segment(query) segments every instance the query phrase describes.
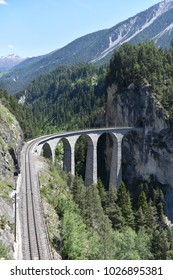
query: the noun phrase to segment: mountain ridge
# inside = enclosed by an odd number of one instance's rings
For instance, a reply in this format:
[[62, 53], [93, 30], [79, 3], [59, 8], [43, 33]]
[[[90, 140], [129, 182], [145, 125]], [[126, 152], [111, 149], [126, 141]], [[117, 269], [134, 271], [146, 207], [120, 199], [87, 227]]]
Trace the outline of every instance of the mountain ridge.
[[0, 85], [10, 92], [13, 93], [17, 92], [22, 89], [31, 81], [36, 77], [42, 74], [46, 74], [55, 69], [61, 65], [74, 65], [80, 63], [80, 62], [96, 64], [103, 64], [108, 63], [113, 52], [123, 44], [127, 42], [133, 44], [149, 40], [153, 40], [159, 47], [165, 48], [169, 48], [173, 34], [173, 0], [169, 1], [163, 1], [150, 7], [146, 10], [139, 13], [121, 22], [110, 28], [94, 32], [83, 36], [71, 42], [62, 48], [54, 51], [46, 55], [28, 59], [13, 68], [11, 72], [0, 79]]

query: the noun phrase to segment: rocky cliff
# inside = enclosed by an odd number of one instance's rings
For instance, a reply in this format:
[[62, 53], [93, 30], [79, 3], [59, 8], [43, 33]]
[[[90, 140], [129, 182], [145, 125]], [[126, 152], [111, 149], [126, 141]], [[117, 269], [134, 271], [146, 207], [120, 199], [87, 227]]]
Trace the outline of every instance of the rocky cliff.
[[173, 220], [173, 206], [171, 201], [173, 201], [173, 136], [172, 123], [169, 119], [169, 116], [160, 103], [154, 96], [148, 84], [146, 84], [140, 87], [134, 84], [129, 85], [126, 91], [118, 94], [116, 85], [112, 84], [107, 90], [107, 117], [106, 115], [107, 126], [120, 126], [143, 127], [143, 133], [130, 132], [124, 139], [123, 144], [123, 178], [128, 184], [132, 184], [137, 180], [145, 181], [149, 182], [153, 179], [159, 183], [165, 186], [166, 196], [166, 206], [169, 219]]
[[18, 158], [23, 139], [22, 131], [18, 123], [13, 115], [0, 103], [0, 243], [3, 244], [10, 249], [9, 253], [11, 258], [12, 257], [14, 237], [13, 232], [14, 225], [13, 212], [13, 207], [11, 195], [13, 191], [14, 185], [14, 177], [16, 170], [18, 167]]

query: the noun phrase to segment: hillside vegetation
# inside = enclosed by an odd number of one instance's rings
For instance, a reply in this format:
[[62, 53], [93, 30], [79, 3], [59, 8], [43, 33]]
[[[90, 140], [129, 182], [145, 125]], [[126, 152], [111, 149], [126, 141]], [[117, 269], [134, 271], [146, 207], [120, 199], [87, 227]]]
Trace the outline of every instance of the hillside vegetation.
[[[72, 178], [61, 171], [56, 175], [59, 172], [57, 167], [52, 166], [49, 181], [43, 183], [42, 193], [47, 203], [53, 206], [54, 212], [57, 216], [57, 232], [51, 232], [51, 236], [53, 245], [60, 255], [65, 259], [173, 259], [173, 236], [172, 227], [168, 226], [168, 222], [165, 215], [165, 198], [166, 188], [153, 179], [150, 183], [144, 182], [137, 182], [131, 185], [129, 189], [122, 183], [117, 191], [114, 185], [106, 191], [100, 180], [97, 185], [93, 185], [87, 188], [83, 185], [82, 179], [77, 176]], [[106, 77], [104, 89], [113, 84], [117, 85], [117, 90], [116, 94], [122, 94], [135, 84], [136, 94], [138, 94], [138, 89], [147, 86], [158, 101], [158, 106], [161, 106], [167, 113], [167, 117], [172, 120], [173, 80], [173, 48], [166, 50], [159, 49], [151, 42], [134, 46], [126, 44], [116, 51], [113, 57]], [[77, 172], [83, 177], [83, 157], [85, 153], [84, 144], [80, 143], [77, 152]], [[102, 95], [106, 93], [103, 89]]]
[[[87, 188], [84, 185], [82, 180], [78, 175], [84, 176], [83, 165], [85, 161], [84, 156], [86, 152], [85, 143], [78, 143], [77, 152], [77, 173], [75, 179], [61, 171], [58, 166], [52, 166], [46, 174], [41, 176], [42, 194], [43, 198], [52, 211], [55, 223], [51, 224], [51, 219], [47, 220], [51, 242], [58, 253], [65, 259], [173, 259], [173, 234], [172, 227], [169, 227], [165, 214], [165, 188], [154, 180], [150, 183], [144, 182], [135, 183], [129, 190], [123, 182], [118, 190], [113, 185], [107, 192], [99, 179], [98, 185], [93, 185]], [[47, 75], [43, 75], [36, 79], [23, 91], [17, 94], [18, 100], [25, 100], [24, 105], [20, 105], [3, 91], [1, 91], [1, 96], [4, 103], [16, 116], [24, 129], [25, 137], [61, 130], [95, 127], [99, 124], [98, 119], [102, 116], [103, 120], [99, 125], [103, 125], [105, 120], [104, 116], [106, 105], [106, 88], [115, 83], [117, 90], [115, 94], [122, 94], [135, 85], [135, 94], [138, 94], [138, 90], [143, 87], [147, 87], [158, 103], [165, 111], [169, 120], [173, 120], [173, 46], [168, 50], [160, 50], [152, 42], [134, 45], [125, 44], [113, 54], [109, 68], [103, 67], [97, 67], [85, 64], [73, 66], [62, 66]]]
[[138, 87], [149, 86], [152, 93], [168, 113], [169, 118], [172, 119], [173, 117], [173, 46], [172, 44], [169, 50], [163, 50], [157, 47], [151, 42], [135, 45], [133, 46], [129, 44], [124, 44], [119, 50], [115, 52], [112, 58], [110, 63], [110, 67], [107, 76], [106, 83], [106, 87], [116, 83], [117, 89], [117, 93], [122, 93], [126, 91], [129, 86], [133, 83]]
[[93, 127], [98, 114], [105, 110], [105, 105], [104, 84], [106, 73], [106, 68], [102, 67], [100, 68], [85, 64], [79, 64], [79, 65], [70, 67], [66, 66], [63, 66], [52, 72], [49, 75], [41, 76], [33, 81], [26, 89], [18, 95], [18, 98], [25, 97], [25, 106], [29, 105], [32, 109], [34, 116], [44, 132], [49, 132], [53, 130], [66, 129], [64, 130]]
[[[95, 127], [101, 125], [105, 125], [105, 121], [103, 117], [106, 106], [106, 88], [114, 83], [117, 87], [117, 93], [124, 93], [131, 84], [135, 84], [136, 88], [147, 86], [151, 89], [152, 94], [166, 111], [169, 119], [173, 119], [173, 47], [171, 46], [169, 50], [163, 50], [158, 48], [151, 42], [141, 44], [135, 45], [125, 44], [118, 50], [114, 54], [111, 60], [109, 67], [97, 67], [86, 64], [81, 64], [74, 66], [63, 66], [47, 75], [43, 75], [36, 79], [23, 91], [16, 95], [19, 100], [22, 96], [25, 101], [24, 107], [26, 116], [30, 121], [27, 129], [30, 130], [30, 134], [34, 135], [32, 128], [32, 122], [38, 130], [35, 134], [56, 131], [91, 127]], [[20, 119], [25, 121], [25, 115]], [[103, 119], [99, 123], [98, 119], [102, 117]], [[27, 125], [22, 124], [24, 128]]]
[[73, 260], [76, 259], [88, 260], [109, 259], [139, 259], [143, 260], [148, 259], [173, 259], [173, 232], [172, 228], [166, 227], [164, 212], [164, 196], [162, 191], [157, 186], [144, 184], [136, 185], [136, 194], [133, 199], [123, 182], [118, 190], [113, 186], [106, 192], [100, 181], [96, 184], [89, 187], [85, 187], [81, 178], [77, 176], [73, 178], [63, 172], [57, 167], [52, 166], [49, 171], [43, 170], [40, 180], [42, 187], [41, 191], [43, 199], [47, 204], [47, 222], [49, 230], [49, 236], [55, 250], [65, 259]]
[[39, 124], [34, 116], [30, 107], [28, 106], [22, 106], [20, 103], [19, 105], [15, 97], [10, 95], [4, 90], [0, 88], [0, 102], [15, 116], [19, 123], [23, 131], [25, 139], [32, 138], [35, 136], [40, 134]]
[[16, 119], [9, 111], [9, 110], [1, 104], [2, 97], [1, 95], [0, 102], [0, 259], [3, 258], [8, 259], [12, 258], [13, 254], [13, 246], [12, 246], [14, 239], [13, 233], [14, 228], [13, 209], [13, 205], [11, 197], [11, 193], [13, 192], [14, 184], [14, 172], [16, 171], [18, 154], [22, 144], [22, 132]]

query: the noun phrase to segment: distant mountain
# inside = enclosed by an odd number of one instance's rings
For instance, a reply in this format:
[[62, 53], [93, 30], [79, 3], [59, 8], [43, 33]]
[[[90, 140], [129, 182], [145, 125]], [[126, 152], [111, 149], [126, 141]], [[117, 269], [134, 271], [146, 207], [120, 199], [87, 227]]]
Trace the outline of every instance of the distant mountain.
[[11, 54], [7, 56], [1, 56], [0, 59], [0, 71], [7, 71], [9, 70], [20, 63], [26, 59], [27, 58], [21, 58], [20, 56], [13, 54]]
[[11, 72], [0, 79], [0, 85], [7, 89], [9, 92], [14, 93], [24, 88], [34, 78], [42, 74], [46, 74], [61, 65], [73, 65], [82, 62], [97, 64], [101, 64], [108, 63], [115, 49], [116, 49], [126, 42], [134, 44], [148, 40], [153, 40], [160, 48], [169, 48], [173, 35], [173, 0], [165, 0], [134, 16], [114, 26], [114, 27], [89, 34], [75, 40], [66, 46], [43, 56], [28, 59], [13, 68]]

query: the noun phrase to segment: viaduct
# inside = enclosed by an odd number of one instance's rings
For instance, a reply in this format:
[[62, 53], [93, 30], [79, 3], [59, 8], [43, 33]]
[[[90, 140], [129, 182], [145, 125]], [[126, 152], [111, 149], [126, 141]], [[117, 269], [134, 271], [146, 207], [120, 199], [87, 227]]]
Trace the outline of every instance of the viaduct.
[[62, 140], [64, 146], [64, 150], [63, 169], [70, 173], [75, 174], [75, 145], [78, 139], [82, 135], [86, 135], [88, 145], [87, 148], [85, 180], [85, 185], [88, 186], [93, 183], [97, 183], [97, 146], [99, 138], [105, 133], [109, 133], [113, 141], [112, 155], [110, 173], [109, 185], [119, 186], [121, 182], [122, 178], [122, 141], [124, 136], [130, 131], [139, 131], [144, 130], [140, 128], [128, 127], [116, 127], [112, 128], [108, 128], [92, 129], [70, 132], [49, 135], [38, 141], [35, 150], [40, 156], [42, 150], [44, 156], [51, 159], [54, 163], [55, 159], [55, 150], [57, 145], [60, 140]]

